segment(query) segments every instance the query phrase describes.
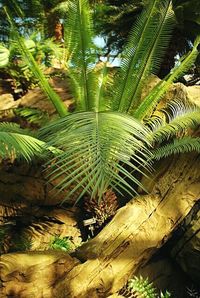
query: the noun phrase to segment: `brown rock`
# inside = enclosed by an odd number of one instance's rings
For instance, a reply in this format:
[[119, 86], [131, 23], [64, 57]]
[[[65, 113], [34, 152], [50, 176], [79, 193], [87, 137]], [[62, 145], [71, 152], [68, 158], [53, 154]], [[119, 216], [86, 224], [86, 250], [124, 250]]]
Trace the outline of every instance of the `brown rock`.
[[14, 101], [14, 99], [12, 95], [13, 94], [6, 93], [5, 94], [1, 94], [0, 97], [0, 111], [3, 110], [5, 110], [15, 108], [19, 106], [20, 102], [20, 100]]
[[0, 278], [1, 282], [0, 293], [0, 297], [4, 297], [35, 298], [49, 298], [53, 297], [52, 289], [54, 284], [59, 280], [63, 278], [71, 269], [79, 263], [78, 259], [73, 258], [66, 254], [61, 252], [49, 251], [44, 252], [40, 252], [18, 253], [3, 255], [0, 258]]
[[191, 86], [187, 87], [188, 98], [198, 106], [200, 107], [200, 86]]

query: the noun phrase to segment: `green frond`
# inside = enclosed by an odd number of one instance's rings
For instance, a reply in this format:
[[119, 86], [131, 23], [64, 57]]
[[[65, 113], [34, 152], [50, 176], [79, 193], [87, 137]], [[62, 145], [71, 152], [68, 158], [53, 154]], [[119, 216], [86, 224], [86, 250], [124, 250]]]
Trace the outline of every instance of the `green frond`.
[[2, 159], [9, 158], [21, 158], [29, 162], [35, 157], [41, 157], [45, 147], [45, 143], [35, 138], [29, 134], [25, 134], [29, 132], [26, 130], [21, 129], [17, 124], [9, 123], [2, 123], [4, 122], [0, 123], [0, 156]]
[[79, 200], [83, 194], [87, 192], [93, 197], [101, 198], [104, 192], [110, 187], [116, 190], [124, 190], [133, 196], [134, 191], [133, 187], [125, 180], [127, 178], [138, 185], [142, 187], [139, 181], [130, 173], [126, 169], [127, 165], [133, 170], [142, 172], [144, 169], [144, 165], [149, 157], [150, 152], [146, 149], [148, 141], [148, 131], [138, 122], [132, 118], [126, 115], [114, 112], [103, 112], [99, 113], [91, 112], [73, 113], [72, 114], [59, 120], [40, 130], [40, 137], [48, 142], [48, 146], [54, 146], [63, 151], [60, 155], [57, 155], [48, 165], [53, 168], [50, 175], [53, 180], [59, 177], [62, 177], [61, 181], [57, 186], [60, 191], [66, 188], [71, 184], [76, 183], [74, 189], [69, 193], [67, 198], [77, 190], [82, 190], [78, 198]]
[[10, 132], [20, 134], [24, 134], [28, 135], [33, 136], [33, 132], [29, 131], [31, 130], [26, 129], [22, 129], [18, 124], [10, 122], [0, 122], [0, 131], [3, 132]]
[[198, 36], [195, 41], [193, 48], [186, 56], [186, 57], [177, 64], [171, 72], [164, 80], [157, 84], [139, 106], [135, 112], [133, 114], [135, 118], [139, 119], [143, 119], [144, 117], [149, 115], [164, 95], [169, 89], [172, 83], [178, 79], [180, 77], [185, 74], [192, 65], [196, 59], [199, 53], [198, 48], [199, 43], [200, 45], [200, 36]]
[[96, 65], [94, 74], [96, 75], [97, 88], [94, 100], [93, 109], [96, 112], [100, 111], [104, 111], [109, 110], [110, 105], [109, 104], [110, 99], [109, 97], [109, 93], [108, 89], [111, 87], [112, 89], [112, 86], [113, 80], [106, 62], [102, 62]]
[[175, 23], [174, 16], [171, 3], [169, 3], [168, 8], [164, 6], [162, 13], [162, 18], [160, 21], [160, 25], [151, 49], [148, 56], [139, 74], [137, 79], [138, 79], [136, 88], [133, 95], [128, 112], [131, 113], [136, 109], [141, 101], [141, 94], [142, 90], [146, 83], [150, 74], [156, 74], [160, 67], [163, 57], [165, 53], [171, 37], [171, 33]]
[[163, 118], [159, 118], [159, 117], [154, 118], [148, 122], [148, 125], [151, 129], [153, 131], [152, 136], [153, 141], [157, 143], [161, 143], [165, 140], [169, 139], [175, 136], [179, 133], [186, 133], [187, 129], [190, 128], [192, 129], [200, 125], [200, 110], [198, 107], [194, 106], [188, 106], [188, 105], [177, 101], [170, 103], [167, 108], [164, 111], [167, 117], [167, 120]]
[[69, 6], [68, 14], [65, 31], [67, 36], [66, 41], [66, 46], [67, 50], [70, 54], [68, 65], [68, 71], [71, 78], [74, 86], [73, 91], [75, 92], [74, 97], [77, 107], [77, 109], [81, 111], [92, 110], [94, 103], [94, 99], [96, 95], [97, 85], [96, 78], [94, 74], [94, 66], [96, 62], [97, 58], [93, 41], [94, 36], [93, 29], [93, 25], [91, 19], [91, 14], [89, 6], [88, 0], [78, 0], [74, 1], [70, 1]]
[[6, 67], [9, 62], [9, 51], [6, 47], [1, 44], [0, 45], [0, 68], [2, 68]]
[[128, 280], [127, 285], [121, 290], [120, 290], [119, 294], [125, 295], [126, 297], [143, 298], [141, 297], [148, 298], [170, 298], [172, 294], [167, 291], [164, 293], [161, 292], [159, 295], [158, 292], [156, 288], [154, 286], [152, 282], [150, 282], [148, 278], [143, 278], [142, 276], [138, 277], [134, 276], [132, 279]]
[[35, 124], [40, 125], [40, 126], [46, 124], [49, 119], [48, 113], [45, 112], [41, 110], [34, 108], [25, 107], [21, 108], [16, 108], [14, 111], [15, 115], [25, 118], [27, 121], [27, 122]]
[[153, 283], [149, 282], [148, 278], [144, 279], [144, 278], [140, 276], [138, 279], [138, 277], [134, 277], [134, 278], [129, 280], [128, 283], [127, 287], [130, 292], [130, 293], [134, 293], [134, 296], [139, 298], [140, 297], [154, 298], [158, 297], [157, 292], [156, 294], [156, 289], [154, 288]]
[[18, 32], [10, 13], [8, 12], [6, 8], [4, 8], [9, 21], [12, 28], [12, 31], [21, 53], [26, 62], [30, 69], [38, 80], [42, 90], [43, 90], [52, 103], [59, 114], [61, 116], [65, 116], [67, 113], [66, 107], [58, 95], [53, 89], [48, 82], [45, 76], [39, 66], [36, 62], [31, 53], [28, 49], [24, 40], [20, 35]]
[[114, 104], [120, 112], [126, 112], [133, 108], [134, 105], [137, 105], [138, 99], [140, 95], [141, 89], [147, 76], [152, 72], [155, 72], [158, 68], [165, 49], [167, 46], [172, 28], [173, 22], [173, 15], [171, 7], [171, 1], [161, 1], [156, 0], [150, 1], [146, 12], [145, 9], [136, 23], [131, 32], [128, 44], [122, 54], [121, 70], [118, 78], [116, 78], [116, 84], [115, 100]]
[[200, 138], [186, 137], [185, 137], [181, 139], [175, 139], [173, 142], [163, 146], [157, 149], [153, 150], [153, 159], [158, 160], [159, 160], [162, 158], [164, 158], [174, 154], [185, 153], [194, 151], [199, 152], [200, 152]]

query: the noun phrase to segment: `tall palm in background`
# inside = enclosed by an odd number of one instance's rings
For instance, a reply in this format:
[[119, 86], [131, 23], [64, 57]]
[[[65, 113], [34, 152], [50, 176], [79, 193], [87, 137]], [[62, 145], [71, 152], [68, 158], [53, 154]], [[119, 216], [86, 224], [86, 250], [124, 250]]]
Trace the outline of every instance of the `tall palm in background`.
[[[90, 194], [92, 198], [100, 199], [107, 190], [111, 188], [120, 193], [125, 191], [132, 196], [135, 192], [134, 184], [142, 186], [136, 178], [135, 172], [143, 173], [151, 168], [152, 161], [174, 153], [195, 150], [200, 151], [200, 139], [187, 136], [183, 133], [187, 127], [196, 127], [200, 121], [200, 113], [198, 108], [174, 101], [166, 108], [165, 117], [155, 117], [153, 113], [156, 106], [173, 82], [190, 68], [198, 54], [199, 36], [195, 41], [193, 49], [188, 53], [183, 61], [176, 66], [166, 78], [155, 86], [144, 99], [140, 98], [142, 91], [150, 74], [158, 71], [161, 61], [169, 42], [174, 22], [174, 14], [172, 8], [171, 1], [153, 0], [142, 14], [131, 31], [128, 42], [121, 55], [121, 67], [114, 77], [109, 74], [107, 64], [98, 64], [98, 53], [94, 43], [94, 33], [90, 8], [87, 0], [69, 1], [68, 14], [66, 26], [67, 37], [65, 41], [65, 46], [68, 53], [68, 59], [66, 66], [76, 107], [75, 113], [70, 114], [65, 110], [61, 101], [51, 88], [25, 45], [12, 20], [10, 22], [27, 63], [40, 81], [41, 86], [53, 103], [61, 118], [42, 128], [38, 133], [36, 138], [32, 136], [23, 140], [24, 149], [29, 148], [28, 157], [43, 152], [44, 148], [52, 157], [47, 164], [52, 170], [50, 179], [60, 178], [60, 182], [57, 186], [61, 190], [75, 182], [75, 186], [68, 196], [79, 190], [78, 200], [86, 193]], [[24, 152], [18, 147], [20, 139], [16, 139], [16, 128], [9, 127], [5, 124], [0, 135], [0, 140], [4, 132], [2, 145], [4, 156], [12, 149], [16, 153], [25, 157]], [[18, 128], [17, 136], [23, 132]], [[177, 138], [181, 134], [181, 138]]]

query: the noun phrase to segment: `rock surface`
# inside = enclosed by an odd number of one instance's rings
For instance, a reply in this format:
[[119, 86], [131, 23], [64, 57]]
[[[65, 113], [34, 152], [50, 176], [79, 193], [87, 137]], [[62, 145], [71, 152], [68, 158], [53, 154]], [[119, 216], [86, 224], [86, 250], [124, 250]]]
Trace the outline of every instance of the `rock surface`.
[[[49, 181], [46, 177], [47, 172], [45, 172], [41, 164], [30, 165], [24, 164], [13, 164], [8, 162], [0, 165], [0, 203], [5, 203], [5, 206], [12, 206], [12, 204], [17, 203], [29, 204], [43, 206], [55, 206], [61, 203], [66, 197], [67, 193], [71, 190], [73, 186], [70, 187], [66, 190], [59, 192], [58, 189], [55, 189], [55, 184], [60, 181], [55, 181], [47, 182]], [[77, 196], [73, 195], [67, 203], [73, 205]]]
[[[23, 298], [21, 297], [31, 298], [30, 294], [40, 297], [50, 298], [54, 297], [65, 298], [84, 298], [88, 297], [95, 298], [104, 298], [116, 293], [136, 271], [148, 261], [160, 248], [167, 240], [175, 229], [188, 214], [200, 197], [200, 157], [195, 155], [190, 154], [174, 159], [173, 163], [169, 166], [168, 171], [159, 177], [151, 195], [135, 198], [122, 208], [120, 208], [111, 222], [93, 239], [81, 247], [76, 257], [85, 262], [83, 264], [76, 262], [72, 269], [54, 282], [48, 280], [50, 274], [48, 270], [45, 275], [39, 275], [41, 280], [38, 286], [39, 281], [37, 275], [37, 271], [32, 270], [32, 261], [30, 261], [29, 254], [23, 255], [24, 261], [22, 264], [14, 258], [10, 254], [2, 256], [3, 272], [3, 293], [14, 293], [15, 297]], [[42, 264], [38, 269], [45, 268], [45, 264]]]
[[71, 271], [71, 269], [79, 263], [79, 261], [75, 259], [64, 253], [60, 252], [49, 251], [47, 252], [40, 252], [18, 253], [8, 254], [0, 256], [0, 279], [1, 283], [0, 290], [0, 297], [7, 297], [34, 298], [55, 297], [52, 292], [54, 285], [57, 281], [62, 279], [65, 275]]
[[[81, 244], [82, 239], [80, 230], [78, 227], [77, 223], [79, 211], [78, 208], [73, 208], [66, 210], [54, 207], [54, 209], [50, 210], [41, 207], [35, 208], [30, 206], [25, 209], [19, 208], [19, 212], [15, 211], [16, 212], [11, 215], [10, 211], [7, 218], [4, 211], [3, 216], [4, 217], [0, 216], [0, 220], [2, 220], [0, 227], [2, 231], [6, 230], [6, 234], [2, 240], [0, 247], [0, 253], [6, 253], [10, 251], [29, 250], [46, 250], [50, 248], [52, 244], [56, 237], [59, 237], [60, 239], [67, 238], [69, 239], [69, 250], [72, 251]], [[0, 210], [2, 213], [2, 205]]]
[[[10, 94], [5, 90], [5, 94], [4, 92], [2, 87], [1, 86], [0, 95], [0, 111], [18, 107], [29, 107], [41, 109], [43, 111], [48, 112], [49, 115], [55, 114], [55, 109], [53, 105], [47, 98], [43, 91], [38, 87], [28, 91], [28, 93], [27, 93], [19, 99], [15, 101], [14, 100], [13, 96]], [[73, 101], [71, 95], [70, 96], [69, 84], [66, 79], [55, 77], [49, 80], [50, 84], [64, 102], [66, 106], [66, 108], [70, 106], [71, 105]]]

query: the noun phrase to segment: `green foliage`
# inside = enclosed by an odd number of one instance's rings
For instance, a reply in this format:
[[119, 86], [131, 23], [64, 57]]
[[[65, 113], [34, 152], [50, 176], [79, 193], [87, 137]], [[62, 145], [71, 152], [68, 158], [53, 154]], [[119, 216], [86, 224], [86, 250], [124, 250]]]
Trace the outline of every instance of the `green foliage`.
[[50, 242], [49, 247], [52, 249], [66, 251], [64, 252], [69, 252], [72, 248], [72, 246], [71, 241], [69, 237], [62, 237], [62, 238], [59, 236], [55, 236], [53, 240]]
[[121, 51], [122, 48], [129, 34], [131, 26], [132, 26], [141, 12], [144, 5], [143, 0], [120, 0], [116, 1], [110, 0], [104, 1], [95, 1], [94, 8], [95, 6], [95, 25], [96, 31], [105, 37], [106, 41], [106, 51], [109, 52], [112, 50], [117, 51]]
[[[45, 72], [48, 67], [52, 66], [53, 61], [59, 61], [63, 60], [64, 54], [64, 49], [58, 44], [53, 41], [53, 39], [44, 39], [37, 33], [33, 34], [28, 38], [24, 38], [17, 36], [21, 39], [21, 43], [15, 41], [17, 32], [16, 31], [16, 26], [12, 21], [14, 32], [14, 39], [9, 44], [9, 49], [0, 44], [0, 68], [3, 68], [4, 72], [10, 76], [14, 80], [16, 87], [21, 87], [27, 90], [32, 88], [38, 85], [40, 78], [39, 74], [35, 71], [38, 70], [40, 74]], [[26, 61], [28, 56], [33, 56], [35, 61], [34, 66], [30, 67], [30, 60]], [[22, 53], [25, 49], [26, 55]]]
[[45, 142], [41, 141], [33, 136], [31, 134], [28, 130], [21, 129], [18, 124], [8, 123], [3, 122], [1, 123], [0, 124], [0, 154], [1, 158], [8, 158], [15, 159], [16, 157], [21, 158], [29, 162], [34, 158], [39, 156], [42, 157], [44, 152]]
[[[73, 193], [80, 188], [82, 189], [78, 199], [86, 192], [90, 193], [92, 197], [101, 197], [104, 192], [110, 186], [114, 189], [122, 188], [129, 193], [134, 192], [133, 187], [122, 178], [121, 174], [128, 178], [142, 187], [135, 177], [130, 173], [126, 169], [121, 163], [129, 166], [133, 171], [139, 168], [134, 164], [136, 163], [141, 165], [141, 172], [146, 160], [151, 154], [145, 147], [145, 140], [148, 145], [148, 131], [136, 120], [126, 115], [115, 112], [103, 112], [99, 113], [91, 112], [83, 112], [73, 114], [56, 121], [44, 128], [40, 132], [40, 138], [45, 140], [49, 145], [61, 149], [62, 153], [47, 164], [52, 168], [50, 175], [53, 179], [65, 176], [58, 185], [60, 191], [76, 181], [76, 187], [68, 194], [68, 198]], [[134, 163], [129, 161], [131, 156]]]
[[66, 42], [66, 47], [70, 55], [68, 65], [68, 72], [72, 82], [73, 90], [72, 89], [76, 102], [77, 110], [82, 111], [89, 111], [93, 110], [98, 111], [99, 105], [99, 89], [98, 79], [95, 74], [94, 66], [97, 61], [97, 55], [94, 44], [93, 40], [94, 36], [93, 26], [91, 18], [91, 13], [89, 8], [89, 4], [87, 0], [83, 0], [81, 1], [70, 1], [69, 4], [68, 17], [66, 27], [66, 33], [67, 37]]
[[[128, 0], [120, 0], [116, 1], [110, 0], [103, 1], [95, 1], [95, 8], [97, 20], [96, 23], [97, 32], [102, 35], [106, 37], [106, 43], [105, 50], [109, 51], [114, 50], [121, 51], [126, 40], [129, 34], [130, 27], [136, 22], [138, 16], [140, 16], [142, 9], [145, 9], [149, 1], [136, 0], [132, 1]], [[185, 39], [185, 46], [182, 47], [188, 47], [187, 41], [189, 40], [193, 42], [196, 36], [200, 34], [200, 25], [199, 18], [200, 4], [199, 0], [173, 0], [172, 2], [176, 17], [175, 35], [178, 29], [178, 34], [182, 41]], [[178, 54], [182, 54], [186, 49], [180, 48], [178, 43], [176, 43], [176, 37], [173, 41], [173, 47], [175, 47], [174, 55]]]
[[164, 110], [163, 108], [163, 117], [152, 117], [148, 123], [153, 133], [152, 134], [153, 141], [158, 144], [166, 140], [170, 140], [172, 138], [180, 135], [184, 136], [188, 129], [195, 129], [200, 123], [200, 109], [193, 105], [191, 105], [178, 101], [170, 102]]
[[[199, 110], [186, 109], [175, 105], [171, 106], [171, 111], [166, 112], [173, 116], [165, 122], [158, 118], [155, 126], [152, 121], [153, 132], [146, 123], [147, 119], [151, 118], [153, 110], [174, 81], [189, 69], [198, 54], [199, 36], [195, 41], [193, 49], [182, 60], [163, 81], [159, 84], [141, 101], [141, 92], [145, 85], [147, 77], [158, 70], [164, 51], [167, 47], [173, 25], [173, 13], [170, 0], [151, 0], [147, 9], [143, 13], [132, 30], [127, 45], [123, 51], [121, 68], [114, 76], [113, 81], [109, 79], [106, 62], [101, 68], [98, 64], [98, 52], [94, 44], [94, 34], [91, 11], [87, 0], [69, 1], [65, 46], [68, 53], [67, 69], [76, 107], [75, 113], [68, 115], [59, 97], [50, 86], [23, 39], [18, 32], [8, 13], [9, 20], [23, 57], [39, 81], [41, 86], [51, 100], [61, 118], [51, 123], [39, 131], [39, 138], [45, 142], [39, 141], [38, 145], [42, 147], [46, 144], [47, 148], [55, 155], [46, 165], [53, 170], [50, 174], [51, 179], [59, 178], [58, 188], [61, 192], [71, 184], [76, 184], [66, 199], [79, 189], [78, 201], [85, 193], [89, 193], [91, 197], [100, 199], [109, 188], [121, 193], [125, 191], [131, 195], [136, 193], [134, 185], [142, 186], [135, 176], [135, 172], [143, 173], [145, 169], [149, 170], [153, 159], [173, 153], [195, 150], [199, 151], [199, 141], [184, 138], [178, 142], [172, 141], [172, 145], [157, 152], [151, 152], [151, 146], [163, 145], [169, 134], [171, 139], [178, 136], [179, 132], [186, 129], [188, 125], [193, 128], [199, 123]], [[25, 151], [29, 149], [27, 160], [32, 156], [36, 140], [32, 137], [27, 136], [32, 139], [24, 139], [24, 151], [20, 149], [25, 156]], [[8, 136], [4, 136], [3, 144], [9, 143], [9, 151], [13, 148], [18, 152], [20, 139], [13, 145]], [[109, 88], [109, 101], [106, 86], [109, 81], [113, 82]], [[8, 150], [4, 149], [4, 157]]]
[[146, 80], [150, 73], [154, 73], [159, 67], [163, 54], [167, 47], [172, 29], [174, 21], [172, 9], [170, 0], [164, 3], [161, 1], [151, 1], [147, 11], [143, 12], [133, 28], [130, 35], [128, 44], [125, 48], [124, 52], [122, 52], [122, 59], [121, 68], [118, 80], [124, 82], [120, 84], [116, 80], [116, 89], [115, 100], [118, 105], [117, 109], [122, 112], [130, 112], [137, 106], [140, 101], [141, 90]]
[[158, 294], [156, 289], [153, 285], [153, 283], [150, 283], [147, 277], [145, 280], [144, 278], [140, 276], [138, 279], [138, 277], [134, 277], [134, 278], [129, 280], [126, 287], [125, 288], [121, 293], [123, 296], [123, 292], [126, 292], [126, 297], [132, 297], [137, 298], [141, 297], [148, 298], [167, 298], [171, 297], [171, 294], [167, 291], [164, 293], [160, 292], [162, 293]]
[[153, 287], [153, 283], [151, 283], [148, 281], [148, 277], [147, 279], [144, 279], [140, 276], [139, 278], [137, 277], [128, 281], [128, 283], [127, 287], [130, 291], [135, 293], [135, 297], [138, 297], [142, 295], [145, 297], [150, 298], [155, 298], [157, 297], [156, 293], [156, 289]]
[[180, 63], [179, 63], [172, 69], [170, 74], [162, 81], [155, 86], [150, 92], [145, 99], [137, 108], [133, 113], [134, 117], [141, 119], [143, 119], [146, 115], [148, 116], [152, 111], [164, 95], [169, 89], [172, 83], [176, 81], [181, 76], [186, 73], [193, 64], [199, 53], [198, 48], [200, 41], [200, 36], [198, 36], [195, 41], [193, 49], [188, 53], [184, 59], [181, 59]]
[[169, 156], [173, 154], [184, 153], [193, 151], [200, 152], [200, 138], [187, 137], [183, 137], [183, 138], [174, 140], [170, 143], [165, 145], [159, 146], [161, 147], [154, 150], [153, 149], [153, 153], [154, 159], [158, 160], [165, 157]]
[[[58, 186], [61, 190], [68, 187], [72, 183], [76, 182], [76, 187], [70, 192], [69, 196], [77, 190], [82, 188], [78, 200], [88, 191], [92, 197], [101, 198], [104, 192], [110, 187], [118, 191], [125, 190], [130, 194], [135, 191], [128, 181], [140, 185], [139, 181], [135, 178], [134, 171], [142, 172], [147, 164], [146, 160], [154, 158], [146, 148], [150, 148], [149, 138], [152, 134], [146, 130], [142, 123], [137, 122], [136, 118], [143, 119], [152, 110], [175, 79], [187, 69], [197, 55], [197, 46], [200, 40], [197, 40], [194, 49], [176, 69], [169, 76], [160, 89], [155, 98], [146, 97], [141, 104], [137, 107], [139, 97], [146, 78], [152, 71], [156, 70], [163, 52], [167, 45], [173, 23], [173, 15], [169, 1], [154, 0], [138, 21], [132, 32], [127, 46], [122, 57], [122, 65], [119, 74], [115, 76], [113, 86], [114, 91], [109, 103], [105, 104], [105, 67], [96, 72], [94, 67], [96, 51], [94, 47], [92, 38], [93, 30], [89, 8], [86, 1], [76, 1], [69, 4], [69, 20], [67, 29], [69, 40], [67, 47], [72, 53], [69, 58], [68, 71], [75, 90], [74, 97], [78, 113], [65, 117], [41, 130], [40, 137], [51, 145], [64, 151], [47, 165], [53, 168], [52, 179], [60, 177], [67, 173]], [[136, 119], [128, 115], [133, 113], [134, 103], [137, 108], [134, 114]], [[127, 172], [127, 165], [131, 170]], [[154, 89], [151, 94], [155, 93]]]
[[0, 68], [3, 68], [8, 64], [9, 60], [9, 50], [5, 47], [2, 45], [0, 45]]
[[49, 118], [49, 117], [48, 113], [35, 108], [23, 107], [25, 108], [16, 108], [14, 111], [15, 115], [16, 115], [25, 119], [28, 123], [35, 124], [41, 127], [42, 126], [48, 122]]

